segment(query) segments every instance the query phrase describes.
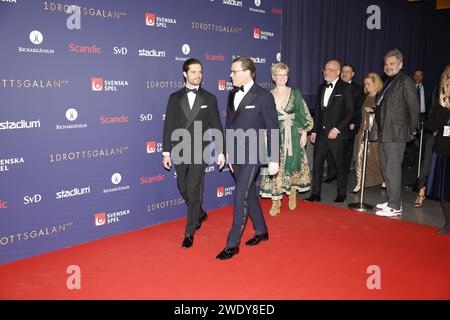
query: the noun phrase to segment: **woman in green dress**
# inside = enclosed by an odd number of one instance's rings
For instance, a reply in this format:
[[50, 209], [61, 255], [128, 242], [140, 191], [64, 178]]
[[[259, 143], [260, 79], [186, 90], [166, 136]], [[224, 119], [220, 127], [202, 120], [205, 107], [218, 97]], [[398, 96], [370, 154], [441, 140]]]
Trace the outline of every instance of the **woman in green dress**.
[[313, 128], [313, 120], [310, 114], [307, 106], [299, 90], [287, 87], [289, 68], [285, 63], [277, 63], [271, 68], [272, 78], [275, 83], [275, 88], [271, 91], [275, 99], [280, 131], [280, 168], [278, 174], [274, 176], [264, 175], [261, 182], [260, 194], [263, 198], [272, 198], [272, 206], [269, 212], [270, 215], [275, 216], [280, 212], [281, 202], [284, 193], [289, 195], [289, 209], [293, 211], [296, 207], [296, 193], [309, 191], [311, 179], [305, 148], [307, 141], [307, 132]]

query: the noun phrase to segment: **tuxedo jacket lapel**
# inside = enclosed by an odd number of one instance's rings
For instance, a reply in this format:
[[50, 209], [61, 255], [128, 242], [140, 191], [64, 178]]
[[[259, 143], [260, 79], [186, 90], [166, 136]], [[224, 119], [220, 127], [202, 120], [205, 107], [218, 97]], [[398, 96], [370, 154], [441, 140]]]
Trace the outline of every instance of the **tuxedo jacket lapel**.
[[[247, 93], [242, 100], [239, 105], [233, 116], [233, 120], [240, 114], [245, 107], [246, 106], [250, 105], [252, 101], [256, 98], [257, 94], [253, 91], [255, 84], [254, 84]], [[233, 108], [234, 108], [234, 95], [231, 103]]]
[[186, 127], [187, 128], [190, 126], [195, 119], [199, 112], [204, 101], [204, 98], [200, 90], [196, 95], [192, 109], [190, 111]]
[[180, 92], [179, 95], [179, 103], [184, 114], [187, 120], [188, 119], [189, 119], [191, 111], [190, 110], [189, 102], [187, 96], [184, 92]]

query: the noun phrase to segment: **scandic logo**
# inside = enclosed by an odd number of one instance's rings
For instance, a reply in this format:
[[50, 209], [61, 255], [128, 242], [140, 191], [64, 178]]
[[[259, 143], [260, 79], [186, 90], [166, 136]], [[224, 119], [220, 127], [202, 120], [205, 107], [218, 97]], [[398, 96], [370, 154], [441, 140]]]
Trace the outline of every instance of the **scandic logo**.
[[103, 78], [93, 77], [91, 79], [91, 83], [92, 91], [102, 91], [104, 83], [103, 82]]
[[106, 221], [106, 213], [104, 212], [96, 214], [95, 215], [95, 226], [100, 226], [105, 225]]

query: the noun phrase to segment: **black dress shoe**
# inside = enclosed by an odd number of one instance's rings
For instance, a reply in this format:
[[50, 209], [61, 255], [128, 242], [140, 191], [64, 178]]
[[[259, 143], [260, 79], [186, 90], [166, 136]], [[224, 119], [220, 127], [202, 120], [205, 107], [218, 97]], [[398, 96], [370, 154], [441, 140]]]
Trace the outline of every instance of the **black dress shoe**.
[[233, 248], [226, 247], [226, 248], [217, 255], [216, 258], [220, 260], [226, 260], [231, 258], [235, 255], [239, 253], [239, 247]]
[[346, 199], [346, 195], [340, 195], [338, 196], [337, 196], [335, 200], [334, 201], [334, 202], [341, 203], [345, 201]]
[[336, 177], [332, 177], [330, 178], [326, 178], [328, 179], [324, 180], [324, 183], [328, 184], [334, 181], [335, 179], [336, 181]]
[[449, 233], [450, 231], [450, 227], [444, 226], [444, 227], [438, 230], [437, 233], [437, 234], [444, 235]]
[[304, 201], [315, 202], [321, 202], [321, 197], [316, 195], [311, 195], [311, 196], [303, 200], [306, 200]]
[[188, 248], [192, 246], [193, 245], [194, 237], [193, 235], [189, 235], [191, 236], [186, 236], [184, 240], [183, 239], [182, 248]]
[[268, 233], [265, 233], [261, 235], [256, 235], [245, 243], [245, 245], [250, 246], [254, 246], [258, 244], [262, 241], [267, 241], [269, 238]]
[[204, 214], [199, 218], [196, 228], [197, 230], [200, 229], [201, 226], [203, 222], [207, 220], [208, 218], [208, 216], [206, 212], [204, 212]]

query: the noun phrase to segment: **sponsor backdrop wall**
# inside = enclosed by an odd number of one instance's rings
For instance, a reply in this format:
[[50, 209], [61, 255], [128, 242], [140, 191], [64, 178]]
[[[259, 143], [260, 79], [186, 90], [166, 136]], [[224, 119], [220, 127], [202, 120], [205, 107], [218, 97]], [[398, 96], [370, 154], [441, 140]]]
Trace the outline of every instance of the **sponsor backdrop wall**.
[[[161, 164], [161, 148], [164, 113], [169, 94], [184, 86], [181, 70], [183, 62], [189, 57], [197, 57], [204, 63], [204, 87], [217, 96], [223, 122], [225, 117], [227, 95], [232, 86], [229, 77], [231, 60], [240, 54], [253, 57], [257, 67], [257, 82], [268, 89], [272, 87], [269, 68], [280, 59], [281, 1], [277, 0], [124, 0], [66, 2], [31, 0], [0, 0], [0, 264], [184, 217], [186, 208], [177, 190], [174, 171], [165, 171]], [[231, 204], [234, 184], [229, 171], [219, 172], [216, 166], [208, 166], [206, 176], [204, 209], [209, 210]], [[65, 12], [73, 3], [81, 9], [70, 13]]]

